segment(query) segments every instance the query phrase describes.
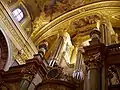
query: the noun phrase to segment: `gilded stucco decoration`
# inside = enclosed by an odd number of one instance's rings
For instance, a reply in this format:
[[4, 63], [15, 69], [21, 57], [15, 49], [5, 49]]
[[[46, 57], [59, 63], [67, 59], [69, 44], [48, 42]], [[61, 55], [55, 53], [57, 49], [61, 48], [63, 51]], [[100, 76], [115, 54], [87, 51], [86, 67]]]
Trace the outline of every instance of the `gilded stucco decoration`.
[[74, 29], [78, 29], [82, 27], [87, 26], [89, 24], [94, 24], [98, 21], [96, 20], [100, 20], [100, 17], [96, 15], [90, 15], [92, 16], [88, 16], [81, 18], [83, 19], [76, 19], [76, 20], [72, 22], [72, 25]]
[[[31, 19], [34, 16], [33, 13], [38, 15], [32, 19], [31, 20], [32, 27], [31, 30], [30, 37], [36, 46], [37, 46], [44, 40], [46, 40], [52, 45], [51, 41], [55, 41], [57, 37], [57, 34], [61, 31], [67, 31], [70, 35], [72, 42], [74, 42], [78, 41], [82, 42], [89, 39], [89, 33], [95, 26], [96, 28], [97, 20], [106, 19], [106, 20], [108, 23], [110, 22], [112, 26], [117, 27], [119, 26], [119, 22], [120, 22], [119, 18], [120, 12], [119, 14], [120, 6], [120, 1], [112, 1], [94, 0], [28, 0], [18, 0], [19, 2], [23, 2], [27, 8], [31, 15]], [[24, 50], [24, 52], [26, 55], [27, 56], [32, 56], [30, 55], [34, 52], [33, 49], [35, 48], [30, 47], [30, 42], [28, 45], [26, 41], [30, 38], [28, 38], [24, 41], [22, 36], [20, 36], [20, 34], [13, 29], [13, 25], [10, 24], [9, 20], [6, 19], [5, 15], [2, 15], [1, 13], [1, 19], [9, 29], [10, 34], [12, 39], [11, 41], [15, 43], [15, 46], [17, 46], [17, 50], [19, 48], [19, 50]], [[7, 1], [12, 3], [14, 1], [16, 2], [16, 0], [8, 0]], [[37, 7], [40, 10], [38, 11], [37, 12]], [[20, 47], [21, 45], [23, 48]], [[26, 34], [22, 35], [25, 36], [25, 35]], [[34, 12], [31, 11], [33, 10]], [[22, 32], [21, 30], [20, 33]], [[29, 52], [31, 51], [32, 53]], [[30, 12], [29, 10], [30, 8]], [[117, 24], [116, 22], [117, 20]]]
[[[59, 29], [60, 28], [67, 24], [67, 25], [68, 26], [63, 28], [68, 28], [68, 30], [67, 30], [69, 34], [74, 36], [75, 33], [76, 35], [75, 28], [74, 31], [72, 27], [71, 29], [71, 25], [70, 23], [74, 21], [76, 19], [81, 19], [86, 17], [90, 20], [88, 21], [83, 22], [82, 20], [78, 21], [77, 20], [74, 24], [76, 23], [79, 22], [79, 23], [82, 22], [82, 23], [81, 26], [81, 31], [82, 29], [86, 30], [86, 31], [90, 29], [92, 29], [91, 26], [95, 27], [96, 24], [94, 20], [92, 20], [92, 17], [94, 17], [94, 15], [98, 15], [98, 17], [105, 19], [106, 19], [111, 22], [111, 23], [115, 20], [110, 21], [113, 18], [110, 18], [107, 16], [106, 15], [107, 12], [110, 12], [109, 15], [111, 14], [113, 15], [117, 13], [113, 13], [110, 11], [117, 11], [115, 12], [119, 13], [118, 11], [120, 8], [119, 8], [120, 6], [119, 1], [102, 1], [104, 2], [99, 2], [87, 5], [80, 7], [77, 8], [65, 13], [64, 14], [60, 16], [58, 14], [58, 17], [50, 22], [48, 23], [40, 29], [36, 30], [36, 32], [32, 37], [32, 38], [36, 45], [40, 43], [42, 40], [47, 39], [47, 38], [52, 36], [53, 35], [57, 34]], [[86, 26], [85, 22], [86, 23], [89, 23], [87, 27], [88, 27], [90, 28], [85, 28]], [[77, 27], [75, 26], [79, 27], [77, 24], [76, 26], [74, 25], [73, 24], [73, 26]], [[83, 28], [84, 25], [82, 25], [83, 24], [85, 24], [85, 27]], [[87, 20], [86, 18], [85, 20]]]
[[89, 15], [91, 16], [86, 16], [82, 18], [78, 19], [80, 18], [78, 18], [72, 21], [71, 25], [70, 25], [72, 30], [77, 33], [75, 33], [74, 35], [75, 37], [75, 34], [77, 35], [78, 34], [82, 35], [81, 36], [81, 37], [89, 34], [90, 31], [95, 27], [96, 27], [97, 22], [101, 19], [101, 17], [97, 15]]
[[10, 6], [17, 2], [19, 0], [6, 0], [7, 4]]
[[[11, 48], [15, 54], [12, 54], [13, 58], [11, 58], [15, 60], [16, 58], [20, 64], [26, 63], [24, 61], [29, 58], [32, 57], [33, 54], [37, 51], [36, 47], [35, 47], [30, 39], [28, 41], [28, 38], [26, 38], [25, 34], [23, 35], [24, 32], [21, 33], [21, 31], [19, 29], [14, 23], [9, 16], [9, 15], [6, 11], [6, 7], [3, 7], [2, 3], [0, 3], [0, 17], [1, 21], [0, 22], [0, 26], [5, 32], [10, 40], [11, 46]], [[19, 55], [18, 54], [19, 50], [23, 50], [23, 54]]]

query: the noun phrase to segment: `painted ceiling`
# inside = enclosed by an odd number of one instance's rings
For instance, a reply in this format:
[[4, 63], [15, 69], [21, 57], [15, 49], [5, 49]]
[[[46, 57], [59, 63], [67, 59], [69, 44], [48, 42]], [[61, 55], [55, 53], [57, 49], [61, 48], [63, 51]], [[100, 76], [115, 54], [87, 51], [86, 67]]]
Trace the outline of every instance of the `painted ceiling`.
[[31, 16], [32, 20], [32, 30], [30, 36], [36, 46], [39, 45], [40, 42], [44, 40], [48, 41], [49, 44], [51, 48], [51, 46], [56, 39], [57, 38], [57, 34], [62, 31], [67, 31], [70, 35], [72, 42], [74, 42], [77, 40], [79, 40], [79, 42], [82, 42], [88, 39], [89, 39], [89, 33], [95, 26], [96, 28], [97, 22], [98, 20], [102, 20], [105, 19], [108, 24], [110, 22], [113, 28], [114, 29], [118, 32], [119, 32], [120, 24], [120, 1], [118, 0], [22, 0], [27, 8]]

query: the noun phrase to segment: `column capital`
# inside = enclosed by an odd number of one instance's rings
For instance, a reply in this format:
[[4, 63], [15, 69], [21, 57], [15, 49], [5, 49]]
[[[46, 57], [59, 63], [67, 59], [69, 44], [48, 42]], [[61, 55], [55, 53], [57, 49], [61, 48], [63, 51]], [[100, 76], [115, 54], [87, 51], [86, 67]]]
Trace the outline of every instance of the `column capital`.
[[105, 47], [104, 44], [100, 43], [92, 45], [85, 47], [84, 48], [85, 52], [83, 54], [85, 58], [84, 61], [86, 65], [86, 67], [87, 65], [89, 69], [92, 68], [100, 68], [102, 64], [102, 61], [103, 57], [102, 59], [103, 55], [101, 55], [105, 52], [103, 52]]
[[97, 52], [97, 53], [90, 55], [86, 57], [85, 56], [85, 61], [84, 61], [88, 68], [88, 69], [97, 68], [99, 69], [101, 66], [100, 52]]

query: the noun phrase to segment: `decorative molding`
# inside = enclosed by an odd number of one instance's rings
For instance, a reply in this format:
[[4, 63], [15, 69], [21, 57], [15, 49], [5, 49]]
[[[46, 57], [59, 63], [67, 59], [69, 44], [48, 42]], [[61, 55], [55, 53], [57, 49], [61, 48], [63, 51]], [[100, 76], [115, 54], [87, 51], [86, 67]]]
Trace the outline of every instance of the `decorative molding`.
[[109, 9], [110, 10], [115, 10], [120, 7], [119, 2], [120, 4], [120, 1], [104, 1], [102, 2], [94, 3], [92, 4], [83, 6], [73, 10], [60, 16], [46, 25], [41, 29], [39, 30], [37, 34], [33, 37], [32, 37], [35, 42], [36, 45], [43, 40], [47, 38], [47, 36], [45, 37], [44, 35], [49, 32], [50, 33], [48, 34], [53, 33], [49, 31], [54, 31], [51, 29], [53, 29], [61, 24], [63, 24], [65, 22], [74, 18], [80, 17], [84, 17], [84, 16], [96, 13], [100, 14], [99, 11], [99, 10], [101, 11]]
[[[19, 51], [19, 50], [23, 50], [24, 51], [24, 55], [22, 56], [23, 58], [22, 58], [20, 56], [21, 60], [24, 59], [25, 60], [25, 59], [31, 58], [33, 56], [33, 54], [35, 54], [35, 51], [37, 50], [36, 48], [33, 50], [33, 49], [35, 46], [33, 46], [34, 45], [33, 42], [30, 41], [30, 39], [28, 41], [26, 41], [25, 36], [22, 35], [19, 30], [11, 18], [11, 17], [3, 6], [5, 6], [2, 3], [0, 3], [0, 19], [2, 20], [0, 22], [2, 24], [0, 25], [2, 29], [6, 32], [7, 36], [10, 38], [11, 41], [17, 49]], [[23, 61], [20, 61], [20, 62], [23, 62]], [[25, 56], [24, 58], [23, 56]], [[25, 58], [26, 56], [27, 58]], [[33, 46], [33, 47], [32, 46]], [[13, 47], [14, 48], [14, 47]], [[32, 47], [32, 48], [31, 47]], [[18, 60], [19, 61], [19, 60]]]
[[[73, 29], [78, 29], [85, 26], [89, 24], [94, 24], [98, 21], [96, 20], [100, 20], [102, 18], [97, 15], [89, 15], [91, 16], [87, 16], [82, 18], [78, 18], [73, 21], [72, 22], [71, 24]], [[82, 30], [81, 29], [81, 31], [82, 31]]]
[[[92, 29], [97, 27], [97, 24], [98, 20], [102, 20], [102, 16], [95, 14], [91, 15], [90, 15], [80, 18], [75, 18], [75, 19], [71, 21], [71, 25], [69, 26], [71, 26], [71, 30], [73, 30], [75, 34], [73, 38], [72, 36], [73, 40], [76, 40], [78, 38], [82, 38], [87, 35], [89, 35], [89, 34], [92, 30]], [[80, 39], [79, 42], [81, 42]]]
[[17, 2], [19, 0], [8, 0], [6, 1], [9, 6], [10, 6]]

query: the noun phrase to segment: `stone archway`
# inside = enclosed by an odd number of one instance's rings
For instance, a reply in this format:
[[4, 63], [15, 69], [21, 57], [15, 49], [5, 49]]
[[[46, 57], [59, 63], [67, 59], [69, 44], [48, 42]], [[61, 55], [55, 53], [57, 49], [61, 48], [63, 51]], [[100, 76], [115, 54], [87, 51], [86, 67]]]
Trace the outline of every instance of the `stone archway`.
[[10, 62], [12, 59], [11, 60], [11, 55], [10, 44], [8, 38], [5, 33], [4, 31], [0, 30], [0, 70], [8, 71], [6, 70], [8, 70], [10, 66]]

